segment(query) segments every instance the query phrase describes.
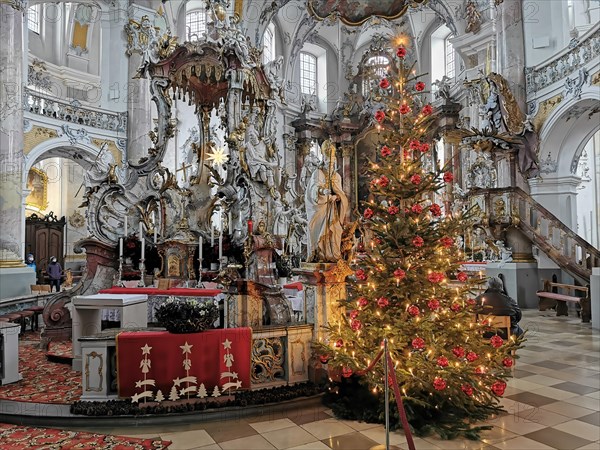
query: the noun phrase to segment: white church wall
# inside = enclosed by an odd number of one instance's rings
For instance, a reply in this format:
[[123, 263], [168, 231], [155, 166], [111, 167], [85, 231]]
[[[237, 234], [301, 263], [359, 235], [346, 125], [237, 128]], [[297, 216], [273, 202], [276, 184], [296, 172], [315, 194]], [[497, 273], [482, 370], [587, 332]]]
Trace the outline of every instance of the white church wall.
[[534, 66], [553, 56], [567, 46], [570, 39], [569, 34], [567, 7], [567, 1], [546, 1], [542, 2], [535, 0], [525, 0], [523, 3], [523, 13], [525, 58], [526, 66]]
[[598, 176], [600, 169], [599, 165], [597, 164], [600, 157], [600, 132], [597, 132], [591, 140], [585, 145], [585, 161], [580, 160], [580, 168], [584, 164], [588, 167], [589, 171], [582, 173], [578, 173], [582, 178], [577, 197], [577, 228], [575, 231], [584, 239], [597, 248], [599, 247], [599, 233], [598, 212], [600, 209], [600, 196], [598, 192], [600, 180]]

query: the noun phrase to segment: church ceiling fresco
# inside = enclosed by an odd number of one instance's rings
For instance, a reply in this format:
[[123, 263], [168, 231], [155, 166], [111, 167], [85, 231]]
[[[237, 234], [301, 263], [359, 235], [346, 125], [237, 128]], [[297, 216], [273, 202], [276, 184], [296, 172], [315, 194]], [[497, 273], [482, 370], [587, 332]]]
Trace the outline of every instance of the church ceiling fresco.
[[373, 16], [376, 16], [388, 19], [395, 19], [405, 14], [409, 6], [417, 6], [426, 2], [428, 0], [363, 0], [359, 1], [355, 0], [308, 0], [308, 10], [319, 19], [324, 19], [333, 14], [339, 14], [342, 21], [349, 25], [360, 25]]

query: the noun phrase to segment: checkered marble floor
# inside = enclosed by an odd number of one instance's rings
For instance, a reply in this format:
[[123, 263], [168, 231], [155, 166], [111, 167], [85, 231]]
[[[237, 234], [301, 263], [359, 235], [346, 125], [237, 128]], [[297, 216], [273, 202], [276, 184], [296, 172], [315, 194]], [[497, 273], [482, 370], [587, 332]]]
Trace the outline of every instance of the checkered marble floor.
[[[482, 434], [482, 440], [476, 442], [463, 439], [444, 441], [435, 437], [415, 438], [416, 449], [500, 449], [523, 450], [527, 449], [600, 450], [600, 334], [576, 317], [556, 317], [552, 311], [526, 310], [521, 324], [528, 332], [526, 347], [518, 352], [520, 357], [502, 403], [507, 412], [486, 422], [495, 428]], [[314, 407], [290, 410], [286, 413], [272, 413], [266, 408], [260, 416], [216, 422], [193, 424], [182, 424], [162, 427], [101, 430], [105, 433], [142, 437], [157, 437], [172, 441], [171, 450], [187, 449], [260, 450], [274, 449], [317, 450], [323, 449], [364, 450], [385, 442], [384, 428], [380, 425], [338, 420], [325, 407]], [[404, 449], [408, 448], [403, 433], [395, 432], [390, 435], [390, 443]]]

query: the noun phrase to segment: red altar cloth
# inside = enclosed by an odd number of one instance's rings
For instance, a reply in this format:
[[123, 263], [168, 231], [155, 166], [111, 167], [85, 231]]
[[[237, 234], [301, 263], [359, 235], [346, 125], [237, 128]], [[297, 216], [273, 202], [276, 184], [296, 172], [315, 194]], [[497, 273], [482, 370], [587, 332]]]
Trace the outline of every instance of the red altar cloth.
[[185, 288], [173, 288], [165, 290], [151, 287], [139, 288], [131, 288], [114, 287], [100, 290], [99, 293], [118, 294], [141, 294], [154, 295], [177, 296], [192, 297], [190, 296], [207, 297], [214, 297], [223, 292], [219, 289], [207, 289]]
[[[190, 398], [197, 397], [197, 388], [203, 383], [210, 397], [216, 385], [221, 393], [229, 386], [235, 386], [231, 389], [250, 389], [251, 351], [252, 332], [251, 328], [233, 328], [205, 331], [200, 333], [182, 334], [174, 334], [167, 332], [123, 332], [116, 335], [117, 350], [118, 384], [119, 396], [124, 397], [144, 398], [148, 401], [154, 400], [159, 389], [167, 400], [175, 387], [181, 398], [187, 397], [187, 393], [180, 394], [186, 388]], [[196, 377], [191, 382], [189, 377]]]
[[294, 289], [298, 291], [304, 290], [303, 289], [303, 284], [300, 282], [292, 282], [294, 283], [290, 283], [283, 286], [286, 289]]

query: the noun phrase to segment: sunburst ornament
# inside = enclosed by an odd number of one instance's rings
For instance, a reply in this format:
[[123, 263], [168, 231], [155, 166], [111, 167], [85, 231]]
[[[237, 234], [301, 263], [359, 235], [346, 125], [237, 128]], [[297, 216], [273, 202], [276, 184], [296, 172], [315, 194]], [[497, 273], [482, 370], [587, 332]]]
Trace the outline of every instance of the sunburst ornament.
[[224, 164], [227, 160], [229, 156], [229, 155], [225, 153], [225, 149], [221, 147], [217, 148], [215, 148], [212, 153], [209, 153], [205, 156], [207, 156], [207, 160], [211, 162], [213, 166], [219, 166]]

